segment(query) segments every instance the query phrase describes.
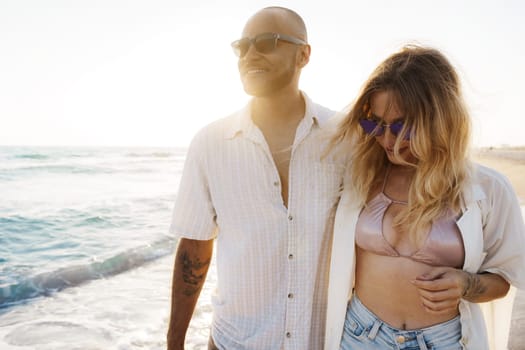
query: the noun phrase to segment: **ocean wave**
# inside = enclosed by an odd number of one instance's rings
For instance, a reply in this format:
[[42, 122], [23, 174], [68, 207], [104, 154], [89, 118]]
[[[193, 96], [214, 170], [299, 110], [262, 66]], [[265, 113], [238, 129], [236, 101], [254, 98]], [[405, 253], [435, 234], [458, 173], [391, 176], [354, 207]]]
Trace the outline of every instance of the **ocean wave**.
[[79, 174], [86, 174], [90, 175], [99, 174], [111, 174], [119, 172], [118, 170], [109, 167], [91, 166], [60, 165], [51, 164], [44, 164], [40, 165], [24, 166], [9, 168], [0, 168], [0, 180], [15, 180], [22, 179], [28, 176], [34, 176], [44, 174], [66, 174], [70, 175]]
[[[21, 165], [16, 167], [4, 168], [0, 167], [0, 180], [15, 180], [24, 178], [28, 176], [33, 176], [45, 174], [70, 175], [86, 175], [126, 174], [142, 174], [157, 173], [160, 168], [142, 161], [137, 163], [119, 164], [119, 163], [96, 165], [43, 164], [33, 165]], [[175, 160], [175, 162], [180, 162], [183, 160]]]
[[107, 228], [118, 227], [118, 223], [112, 222], [114, 221], [111, 217], [96, 215], [98, 216], [94, 216], [88, 217], [77, 223], [73, 226], [80, 227], [98, 227]]
[[[20, 238], [14, 234], [19, 234], [24, 233], [30, 231], [42, 231], [42, 230], [55, 227], [55, 223], [40, 219], [32, 218], [20, 215], [15, 215], [8, 217], [0, 217], [0, 227], [4, 234], [4, 239], [9, 240]], [[11, 234], [13, 235], [6, 235]]]
[[17, 154], [13, 156], [13, 158], [18, 159], [25, 159], [44, 160], [51, 158], [47, 155], [42, 154], [38, 153], [29, 153], [25, 154]]
[[26, 279], [18, 283], [5, 286], [0, 286], [0, 309], [9, 307], [30, 299], [42, 296], [47, 296], [67, 288], [80, 285], [89, 281], [112, 276], [127, 271], [164, 256], [173, 252], [175, 245], [175, 240], [169, 238], [165, 238], [150, 244], [134, 248], [101, 261], [95, 261], [87, 264], [65, 267], [54, 271], [42, 273]]
[[132, 153], [128, 153], [124, 156], [134, 158], [139, 158], [145, 157], [150, 158], [169, 158], [177, 154], [170, 152], [156, 152], [144, 153], [140, 153], [130, 152]]

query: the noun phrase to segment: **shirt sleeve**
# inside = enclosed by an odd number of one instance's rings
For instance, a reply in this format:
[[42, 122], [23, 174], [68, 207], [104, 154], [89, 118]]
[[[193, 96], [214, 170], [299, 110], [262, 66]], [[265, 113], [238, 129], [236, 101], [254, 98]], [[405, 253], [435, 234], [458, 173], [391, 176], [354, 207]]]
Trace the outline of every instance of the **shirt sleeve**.
[[188, 150], [178, 191], [175, 201], [170, 228], [170, 233], [177, 238], [186, 238], [198, 240], [207, 240], [215, 238], [217, 229], [216, 220], [216, 215], [211, 198], [209, 188], [209, 176], [206, 159], [207, 159], [207, 139], [205, 131], [200, 131], [192, 141]]
[[485, 200], [483, 212], [483, 229], [485, 249], [486, 255], [480, 270], [493, 273], [500, 275], [510, 283], [518, 288], [525, 288], [525, 229], [521, 209], [516, 195], [509, 181], [503, 175], [497, 174], [491, 184], [490, 194]]

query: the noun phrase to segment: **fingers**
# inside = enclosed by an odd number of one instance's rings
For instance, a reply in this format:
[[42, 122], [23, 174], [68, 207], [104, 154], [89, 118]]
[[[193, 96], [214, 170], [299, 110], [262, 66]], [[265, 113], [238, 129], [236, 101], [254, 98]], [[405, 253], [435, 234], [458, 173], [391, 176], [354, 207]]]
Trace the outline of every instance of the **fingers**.
[[437, 268], [427, 273], [416, 278], [416, 279], [411, 281], [416, 287], [422, 289], [432, 291], [438, 291], [455, 288], [460, 288], [463, 284], [464, 277], [463, 279], [464, 272], [463, 271], [451, 268]]
[[425, 281], [429, 281], [434, 280], [440, 278], [451, 269], [444, 267], [437, 267], [421, 275], [417, 276], [416, 280]]
[[[450, 311], [457, 308], [461, 298], [462, 290], [460, 282], [461, 275], [454, 269], [435, 269], [431, 271], [431, 273], [423, 275], [423, 278], [418, 278], [411, 283], [418, 288], [418, 291], [421, 297], [421, 303], [427, 312], [434, 314], [437, 314]], [[436, 278], [432, 280], [425, 279], [429, 276], [432, 276]]]
[[438, 314], [445, 313], [457, 309], [458, 304], [460, 299], [450, 299], [439, 301], [429, 301], [428, 299], [422, 298], [422, 305], [426, 311], [432, 314]]
[[428, 303], [439, 303], [448, 300], [453, 300], [456, 304], [461, 297], [461, 291], [455, 287], [451, 289], [447, 289], [439, 291], [430, 291], [422, 289], [418, 290], [420, 295], [422, 299], [428, 301]]
[[419, 292], [421, 299], [422, 306], [430, 313], [438, 313], [447, 312], [453, 309], [457, 308], [460, 300], [460, 291], [455, 288], [438, 291], [430, 291], [422, 289], [419, 289]]
[[412, 280], [411, 283], [419, 289], [424, 290], [436, 292], [439, 291], [446, 290], [451, 287], [450, 286], [450, 281], [443, 279], [439, 279], [435, 280], [428, 280], [430, 281], [422, 280]]

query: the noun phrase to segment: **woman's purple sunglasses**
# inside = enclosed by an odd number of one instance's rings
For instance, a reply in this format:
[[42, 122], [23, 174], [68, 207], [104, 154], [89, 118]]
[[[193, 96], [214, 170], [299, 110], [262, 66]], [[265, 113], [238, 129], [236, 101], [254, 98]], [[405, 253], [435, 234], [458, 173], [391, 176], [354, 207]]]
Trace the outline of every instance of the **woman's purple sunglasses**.
[[[359, 121], [360, 126], [362, 127], [365, 133], [374, 136], [381, 136], [385, 133], [387, 126], [395, 137], [401, 132], [404, 126], [404, 121], [400, 120], [390, 124], [387, 124], [383, 122], [378, 122], [377, 120], [371, 119], [361, 118]], [[410, 137], [410, 128], [406, 133], [404, 139], [409, 141]]]

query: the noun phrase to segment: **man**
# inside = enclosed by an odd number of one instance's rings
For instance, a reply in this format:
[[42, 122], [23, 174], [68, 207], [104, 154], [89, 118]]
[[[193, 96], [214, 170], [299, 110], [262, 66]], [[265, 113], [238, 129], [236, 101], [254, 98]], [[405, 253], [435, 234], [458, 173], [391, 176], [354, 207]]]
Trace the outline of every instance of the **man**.
[[312, 102], [298, 87], [301, 70], [309, 62], [310, 52], [304, 22], [298, 14], [286, 8], [272, 7], [262, 9], [250, 18], [244, 28], [241, 39], [231, 44], [239, 58], [238, 66], [244, 89], [253, 98], [245, 108], [224, 119], [212, 123], [198, 133], [189, 148], [175, 206], [171, 230], [179, 239], [174, 265], [171, 315], [168, 333], [168, 350], [183, 349], [185, 335], [210, 263], [215, 239], [217, 248], [217, 290], [212, 301], [214, 310], [209, 349], [321, 349], [323, 344], [329, 247], [331, 235], [334, 208], [338, 199], [343, 170], [343, 161], [334, 154], [325, 154], [329, 126], [327, 122], [333, 112]]

